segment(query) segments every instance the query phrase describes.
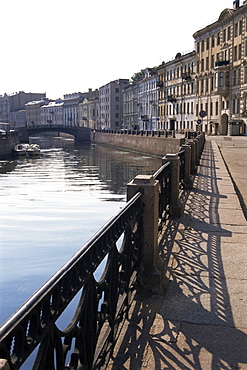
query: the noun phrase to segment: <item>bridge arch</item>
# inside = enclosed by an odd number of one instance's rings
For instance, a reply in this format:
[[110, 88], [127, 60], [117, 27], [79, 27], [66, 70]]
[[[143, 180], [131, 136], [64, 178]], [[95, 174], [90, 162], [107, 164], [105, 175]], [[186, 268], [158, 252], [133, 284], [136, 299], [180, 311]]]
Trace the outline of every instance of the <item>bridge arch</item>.
[[33, 135], [42, 133], [47, 132], [60, 132], [68, 134], [73, 135], [75, 139], [75, 141], [79, 142], [83, 142], [90, 141], [90, 135], [91, 129], [87, 127], [71, 126], [73, 127], [65, 126], [56, 126], [40, 125], [42, 126], [27, 127], [27, 133], [28, 137]]

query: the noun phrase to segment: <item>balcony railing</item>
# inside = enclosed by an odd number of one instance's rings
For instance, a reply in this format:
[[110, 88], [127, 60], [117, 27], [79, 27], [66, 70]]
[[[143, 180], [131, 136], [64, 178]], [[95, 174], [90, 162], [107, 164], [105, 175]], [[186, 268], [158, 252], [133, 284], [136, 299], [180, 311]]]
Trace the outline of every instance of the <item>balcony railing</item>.
[[222, 66], [226, 67], [224, 66], [229, 66], [230, 62], [231, 61], [225, 60], [221, 60], [223, 61], [216, 61], [215, 63], [215, 67], [224, 67]]

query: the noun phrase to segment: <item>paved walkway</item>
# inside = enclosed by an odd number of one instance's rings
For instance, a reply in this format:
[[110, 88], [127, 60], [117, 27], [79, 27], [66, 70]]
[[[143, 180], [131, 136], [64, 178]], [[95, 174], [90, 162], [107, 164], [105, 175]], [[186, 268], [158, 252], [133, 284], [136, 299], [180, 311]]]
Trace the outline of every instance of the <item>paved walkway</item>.
[[215, 140], [207, 140], [193, 188], [189, 193], [183, 218], [170, 221], [161, 240], [161, 255], [169, 260], [167, 275], [169, 282], [165, 296], [154, 295], [146, 293], [139, 293], [132, 307], [133, 316], [130, 325], [127, 321], [121, 336], [120, 340], [108, 369], [187, 369], [213, 370], [224, 369], [247, 369], [247, 224], [232, 182]]

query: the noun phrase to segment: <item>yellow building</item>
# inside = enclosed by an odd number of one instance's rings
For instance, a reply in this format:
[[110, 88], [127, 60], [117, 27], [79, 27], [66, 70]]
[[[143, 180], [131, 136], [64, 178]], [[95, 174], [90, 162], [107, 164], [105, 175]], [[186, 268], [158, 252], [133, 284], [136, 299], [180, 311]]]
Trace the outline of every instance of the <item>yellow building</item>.
[[195, 42], [196, 60], [195, 58], [196, 70], [195, 81], [196, 85], [195, 96], [195, 108], [196, 119], [202, 121], [202, 130], [209, 134], [236, 135], [246, 132], [247, 114], [246, 98], [247, 92], [247, 1], [244, 1], [243, 6], [239, 6], [239, 0], [234, 1], [233, 9], [224, 9], [216, 22], [198, 31], [193, 35]]

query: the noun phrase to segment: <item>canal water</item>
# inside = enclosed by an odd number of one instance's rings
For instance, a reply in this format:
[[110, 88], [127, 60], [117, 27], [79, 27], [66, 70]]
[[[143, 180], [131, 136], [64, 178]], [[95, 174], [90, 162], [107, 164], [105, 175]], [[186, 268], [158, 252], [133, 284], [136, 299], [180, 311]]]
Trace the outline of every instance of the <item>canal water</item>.
[[72, 139], [50, 138], [33, 138], [32, 142], [38, 142], [42, 148], [40, 157], [33, 159], [19, 159], [8, 161], [0, 161], [0, 199], [1, 203], [0, 224], [0, 325], [13, 313], [78, 250], [107, 221], [119, 211], [126, 201], [126, 184], [138, 174], [153, 174], [161, 165], [161, 158], [147, 156], [124, 150], [89, 143], [81, 144], [77, 147]]

